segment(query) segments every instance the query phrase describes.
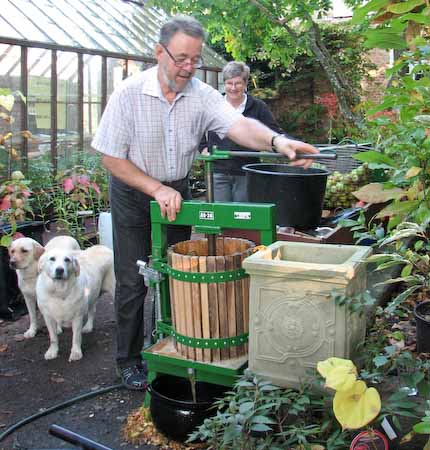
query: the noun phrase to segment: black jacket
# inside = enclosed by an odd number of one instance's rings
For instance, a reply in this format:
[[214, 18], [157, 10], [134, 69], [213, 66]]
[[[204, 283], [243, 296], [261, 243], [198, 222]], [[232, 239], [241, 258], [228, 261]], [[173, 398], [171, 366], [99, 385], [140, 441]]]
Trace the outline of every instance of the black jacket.
[[[284, 132], [280, 129], [267, 105], [263, 101], [248, 94], [243, 116], [250, 117], [256, 119], [278, 133]], [[256, 163], [260, 162], [259, 158], [243, 158], [242, 157], [225, 160], [214, 161], [214, 172], [222, 173], [230, 175], [245, 175], [245, 172], [240, 168], [246, 164]], [[201, 150], [206, 146], [210, 149], [215, 145], [221, 150], [252, 151], [252, 149], [240, 146], [228, 138], [220, 139], [214, 131], [208, 131], [208, 140], [204, 139], [199, 146]]]

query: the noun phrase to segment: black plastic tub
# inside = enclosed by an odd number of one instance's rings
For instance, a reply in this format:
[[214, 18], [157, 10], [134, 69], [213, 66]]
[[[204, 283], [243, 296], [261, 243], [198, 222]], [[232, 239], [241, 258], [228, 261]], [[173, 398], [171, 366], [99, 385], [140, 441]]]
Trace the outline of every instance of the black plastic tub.
[[414, 309], [414, 314], [416, 322], [416, 337], [417, 353], [430, 353], [430, 301], [425, 301], [417, 304]]
[[202, 424], [206, 418], [215, 415], [217, 408], [211, 408], [216, 398], [220, 398], [228, 389], [227, 387], [201, 382], [196, 382], [196, 396], [197, 402], [193, 401], [190, 381], [187, 379], [168, 375], [164, 375], [156, 378], [147, 388], [151, 398], [150, 403], [150, 410], [152, 419], [155, 426], [159, 431], [168, 437], [176, 441], [183, 442], [187, 439], [189, 434]]
[[275, 203], [277, 207], [277, 225], [291, 227], [302, 230], [309, 230], [318, 227], [320, 223], [327, 181], [329, 172], [324, 169], [295, 167], [284, 164], [257, 163], [243, 166], [243, 170], [246, 172], [249, 201], [259, 203]]

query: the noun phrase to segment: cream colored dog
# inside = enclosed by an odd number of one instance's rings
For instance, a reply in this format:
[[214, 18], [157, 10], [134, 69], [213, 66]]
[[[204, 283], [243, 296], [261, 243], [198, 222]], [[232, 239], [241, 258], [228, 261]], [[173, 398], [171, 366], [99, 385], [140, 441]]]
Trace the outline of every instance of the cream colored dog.
[[57, 326], [62, 325], [72, 327], [72, 346], [69, 361], [74, 361], [82, 358], [81, 341], [82, 343], [82, 333], [92, 332], [97, 299], [103, 291], [114, 295], [115, 280], [113, 268], [113, 252], [107, 246], [96, 245], [84, 251], [77, 252], [58, 248], [45, 252], [39, 260], [39, 274], [36, 285], [37, 301], [38, 306], [43, 315], [48, 329], [50, 340], [50, 345], [44, 356], [47, 360], [56, 358], [58, 354], [58, 341]]
[[14, 240], [8, 249], [9, 255], [9, 264], [11, 268], [16, 270], [19, 287], [24, 297], [29, 315], [30, 325], [28, 329], [24, 334], [25, 339], [32, 338], [36, 335], [38, 327], [36, 308], [36, 281], [38, 273], [38, 262], [43, 253], [52, 249], [57, 248], [76, 250], [80, 249], [78, 242], [73, 238], [69, 236], [57, 236], [49, 241], [45, 247], [44, 247], [32, 238], [25, 237]]

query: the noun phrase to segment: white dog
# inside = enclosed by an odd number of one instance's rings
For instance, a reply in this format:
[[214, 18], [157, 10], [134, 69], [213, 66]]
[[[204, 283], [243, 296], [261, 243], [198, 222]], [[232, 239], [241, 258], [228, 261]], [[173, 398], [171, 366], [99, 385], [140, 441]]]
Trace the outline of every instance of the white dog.
[[[38, 306], [44, 317], [49, 333], [50, 345], [44, 357], [48, 360], [58, 357], [58, 344], [57, 325], [72, 326], [72, 346], [69, 361], [78, 360], [82, 358], [81, 342], [83, 333], [92, 331], [93, 327], [96, 301], [103, 291], [114, 295], [115, 280], [113, 268], [113, 252], [107, 246], [96, 245], [84, 251], [77, 252], [61, 249], [55, 249], [45, 252], [39, 260], [39, 275], [36, 286], [37, 300]], [[83, 325], [86, 318], [85, 326]]]
[[55, 248], [61, 248], [73, 250], [80, 250], [78, 242], [73, 238], [69, 236], [57, 236], [49, 241], [45, 247], [44, 247], [32, 238], [25, 237], [14, 240], [8, 249], [9, 255], [9, 264], [11, 268], [16, 270], [18, 282], [18, 286], [23, 294], [29, 315], [30, 325], [28, 329], [24, 334], [24, 338], [32, 338], [36, 335], [38, 327], [36, 309], [36, 281], [38, 273], [38, 263], [39, 259], [45, 251]]

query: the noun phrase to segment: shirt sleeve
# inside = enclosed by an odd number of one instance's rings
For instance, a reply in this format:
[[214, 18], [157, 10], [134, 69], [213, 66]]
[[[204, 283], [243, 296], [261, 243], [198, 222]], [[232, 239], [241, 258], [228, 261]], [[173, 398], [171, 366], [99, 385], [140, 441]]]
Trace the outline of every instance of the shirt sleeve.
[[134, 123], [130, 114], [130, 108], [126, 108], [127, 98], [127, 93], [121, 89], [114, 91], [109, 100], [102, 117], [91, 144], [93, 148], [102, 153], [111, 156], [122, 159], [127, 159]]

